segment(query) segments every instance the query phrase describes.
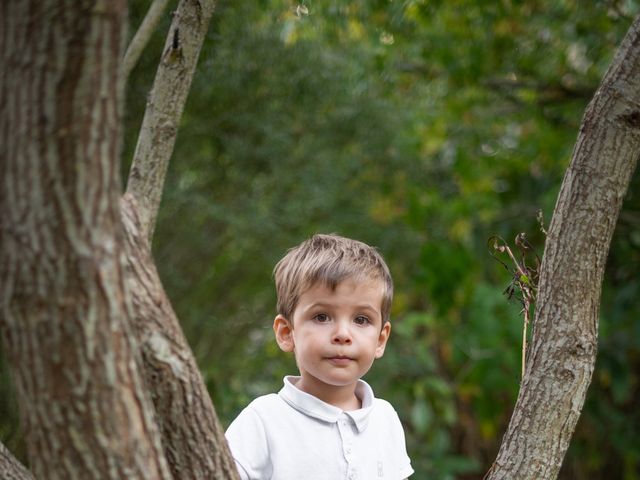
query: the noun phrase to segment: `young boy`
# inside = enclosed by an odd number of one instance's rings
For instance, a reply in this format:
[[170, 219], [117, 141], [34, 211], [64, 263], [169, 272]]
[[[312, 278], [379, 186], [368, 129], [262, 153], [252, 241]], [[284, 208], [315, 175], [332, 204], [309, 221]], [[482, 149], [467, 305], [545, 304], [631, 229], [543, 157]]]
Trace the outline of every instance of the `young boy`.
[[287, 253], [274, 269], [278, 312], [273, 325], [277, 343], [283, 351], [294, 353], [300, 376], [285, 376], [284, 386], [278, 394], [271, 394], [258, 398], [246, 407], [228, 428], [226, 435], [241, 478], [255, 480], [351, 480], [404, 479], [414, 473], [406, 450], [403, 430], [395, 410], [388, 402], [375, 398], [369, 385], [361, 379], [376, 359], [382, 357], [391, 329], [389, 315], [393, 292], [393, 283], [387, 266], [377, 251], [364, 243], [334, 235], [315, 235]]

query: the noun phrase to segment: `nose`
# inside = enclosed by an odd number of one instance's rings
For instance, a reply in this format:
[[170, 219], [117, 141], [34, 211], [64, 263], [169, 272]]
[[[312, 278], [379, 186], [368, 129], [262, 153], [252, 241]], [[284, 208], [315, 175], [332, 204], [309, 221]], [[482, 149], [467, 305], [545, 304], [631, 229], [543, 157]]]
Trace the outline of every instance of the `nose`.
[[335, 330], [333, 333], [333, 337], [332, 341], [336, 344], [347, 344], [347, 345], [352, 343], [352, 337], [348, 322], [339, 321], [335, 323]]

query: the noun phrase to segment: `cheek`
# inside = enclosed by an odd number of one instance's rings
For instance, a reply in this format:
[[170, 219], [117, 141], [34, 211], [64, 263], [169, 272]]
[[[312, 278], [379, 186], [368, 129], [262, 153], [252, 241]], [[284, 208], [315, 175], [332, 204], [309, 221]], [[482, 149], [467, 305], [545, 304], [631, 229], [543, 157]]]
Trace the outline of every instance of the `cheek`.
[[305, 350], [308, 343], [307, 335], [302, 332], [298, 330], [294, 330], [292, 337], [294, 351], [299, 350]]
[[303, 357], [315, 355], [324, 348], [325, 342], [317, 335], [310, 334], [301, 332], [294, 340], [294, 351], [298, 354]]

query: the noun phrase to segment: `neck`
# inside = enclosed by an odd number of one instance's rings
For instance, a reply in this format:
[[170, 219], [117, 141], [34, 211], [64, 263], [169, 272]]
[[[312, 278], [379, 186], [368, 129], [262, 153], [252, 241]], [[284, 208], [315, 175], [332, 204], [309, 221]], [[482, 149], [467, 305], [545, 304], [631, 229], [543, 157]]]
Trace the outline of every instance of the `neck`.
[[338, 386], [316, 385], [307, 379], [301, 377], [295, 384], [297, 388], [331, 405], [346, 411], [356, 410], [361, 408], [361, 401], [355, 394], [356, 383], [344, 386]]

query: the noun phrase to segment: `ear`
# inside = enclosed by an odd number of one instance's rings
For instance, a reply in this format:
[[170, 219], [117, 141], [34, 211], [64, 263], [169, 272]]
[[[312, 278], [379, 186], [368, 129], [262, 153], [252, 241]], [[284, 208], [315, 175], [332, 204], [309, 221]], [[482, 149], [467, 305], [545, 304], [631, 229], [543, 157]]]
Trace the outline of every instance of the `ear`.
[[283, 315], [277, 315], [274, 320], [273, 328], [278, 346], [285, 352], [294, 352], [293, 326]]
[[382, 357], [384, 353], [385, 349], [391, 330], [391, 325], [388, 320], [383, 326], [379, 335], [377, 347], [375, 353], [375, 358], [378, 359]]

